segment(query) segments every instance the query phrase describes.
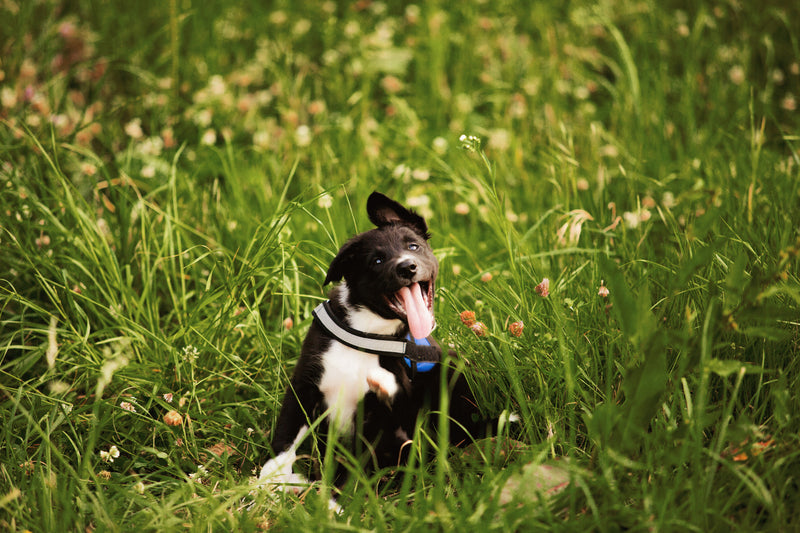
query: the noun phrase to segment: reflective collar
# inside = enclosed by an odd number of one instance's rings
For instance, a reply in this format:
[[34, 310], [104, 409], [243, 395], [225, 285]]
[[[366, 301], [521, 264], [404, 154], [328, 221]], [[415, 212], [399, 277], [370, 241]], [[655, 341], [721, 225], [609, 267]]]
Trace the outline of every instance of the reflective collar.
[[329, 301], [325, 301], [316, 307], [312, 313], [315, 319], [322, 328], [335, 339], [349, 347], [373, 354], [397, 357], [403, 357], [407, 366], [418, 372], [425, 372], [431, 370], [441, 359], [441, 349], [432, 337], [424, 339], [414, 339], [409, 335], [406, 339], [385, 335], [370, 334], [353, 329], [336, 317], [331, 310]]

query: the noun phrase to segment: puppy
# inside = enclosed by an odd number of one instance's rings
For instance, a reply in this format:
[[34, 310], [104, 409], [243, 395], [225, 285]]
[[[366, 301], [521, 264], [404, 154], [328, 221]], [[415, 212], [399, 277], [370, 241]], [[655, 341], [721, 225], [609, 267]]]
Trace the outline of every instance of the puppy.
[[[275, 458], [266, 463], [259, 477], [276, 482], [294, 482], [298, 477], [290, 471], [297, 445], [311, 423], [325, 413], [320, 425], [323, 435], [333, 429], [341, 441], [348, 442], [365, 467], [395, 466], [404, 461], [420, 414], [425, 409], [438, 410], [440, 401], [441, 372], [447, 372], [451, 444], [462, 445], [497, 429], [497, 420], [482, 420], [466, 380], [451, 369], [443, 368], [441, 348], [430, 336], [435, 324], [433, 302], [438, 263], [430, 247], [428, 227], [423, 218], [380, 193], [373, 192], [367, 201], [367, 214], [376, 228], [352, 237], [341, 249], [330, 265], [324, 284], [342, 281], [331, 291], [329, 300], [317, 307], [298, 362], [283, 400], [272, 442]], [[335, 481], [339, 486], [344, 479], [340, 470]]]

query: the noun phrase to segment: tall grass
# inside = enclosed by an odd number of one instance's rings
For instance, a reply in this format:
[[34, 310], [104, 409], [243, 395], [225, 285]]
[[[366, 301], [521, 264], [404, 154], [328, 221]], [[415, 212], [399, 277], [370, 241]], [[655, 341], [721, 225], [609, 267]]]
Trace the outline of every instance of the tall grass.
[[[1, 7], [0, 142], [0, 523], [10, 531], [342, 529], [620, 530], [793, 530], [800, 486], [798, 333], [800, 226], [797, 98], [800, 79], [796, 8], [776, 2], [757, 6], [728, 3], [475, 4], [321, 3], [313, 6], [174, 2], [145, 11], [129, 4], [35, 0]], [[499, 437], [453, 454], [422, 426], [408, 466], [367, 476], [344, 456], [353, 480], [338, 497], [342, 514], [329, 511], [326, 480], [292, 495], [253, 485], [253, 476], [270, 455], [268, 444], [281, 399], [332, 256], [349, 235], [369, 227], [363, 205], [377, 188], [428, 216], [441, 269], [436, 306], [439, 340], [452, 346], [484, 412], [516, 411], [522, 420]], [[485, 327], [479, 337], [459, 319], [470, 310]], [[320, 469], [312, 437], [301, 464]], [[520, 337], [509, 328], [524, 323]]]

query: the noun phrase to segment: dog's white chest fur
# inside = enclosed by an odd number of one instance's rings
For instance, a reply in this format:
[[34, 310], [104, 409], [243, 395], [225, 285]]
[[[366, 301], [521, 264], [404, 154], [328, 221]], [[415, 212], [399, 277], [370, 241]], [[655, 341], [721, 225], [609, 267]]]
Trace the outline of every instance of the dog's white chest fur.
[[319, 384], [319, 389], [323, 394], [327, 405], [331, 410], [329, 416], [332, 423], [341, 431], [347, 431], [351, 429], [352, 421], [359, 403], [369, 390], [368, 377], [382, 370], [377, 355], [364, 353], [335, 342], [323, 356], [323, 371]]
[[[360, 351], [346, 346], [336, 341], [332, 341], [331, 345], [322, 356], [323, 371], [318, 386], [324, 397], [326, 405], [330, 410], [329, 419], [342, 433], [351, 430], [355, 413], [359, 403], [370, 390], [380, 390], [382, 395], [394, 396], [398, 386], [393, 374], [380, 366], [378, 356]], [[351, 309], [348, 316], [351, 327], [358, 330], [378, 334], [390, 335], [395, 333], [401, 325], [400, 320], [387, 320], [364, 308]], [[346, 285], [342, 286], [342, 298], [346, 298]]]

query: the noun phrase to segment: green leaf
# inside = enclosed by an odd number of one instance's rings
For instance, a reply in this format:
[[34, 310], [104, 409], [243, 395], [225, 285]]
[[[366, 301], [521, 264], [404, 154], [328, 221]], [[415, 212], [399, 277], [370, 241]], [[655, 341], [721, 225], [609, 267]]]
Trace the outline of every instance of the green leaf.
[[668, 375], [666, 361], [666, 336], [653, 315], [649, 295], [645, 294], [636, 295], [631, 291], [614, 263], [604, 258], [601, 265], [607, 280], [617, 319], [624, 334], [632, 345], [633, 357], [625, 371], [622, 385], [625, 401], [620, 405], [606, 404], [599, 413], [600, 418], [591, 425], [601, 434], [595, 436], [603, 442], [613, 442], [624, 448], [633, 448], [638, 445], [641, 436], [646, 434], [652, 417], [656, 414], [666, 387]]
[[725, 360], [713, 358], [706, 363], [706, 370], [715, 373], [721, 377], [725, 378], [738, 373], [744, 370], [745, 373], [750, 374], [764, 373], [764, 369], [752, 365], [748, 363], [744, 363], [740, 361], [732, 360]]

